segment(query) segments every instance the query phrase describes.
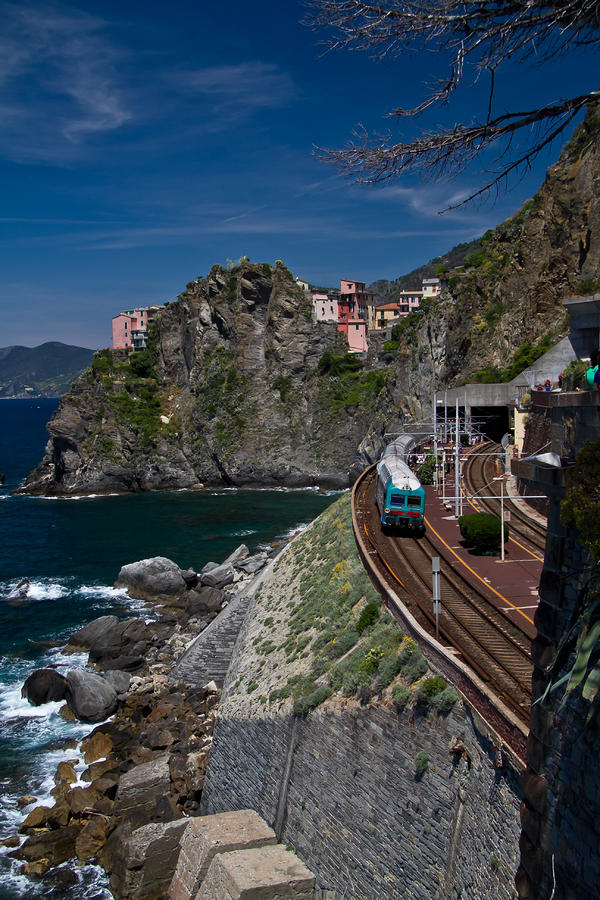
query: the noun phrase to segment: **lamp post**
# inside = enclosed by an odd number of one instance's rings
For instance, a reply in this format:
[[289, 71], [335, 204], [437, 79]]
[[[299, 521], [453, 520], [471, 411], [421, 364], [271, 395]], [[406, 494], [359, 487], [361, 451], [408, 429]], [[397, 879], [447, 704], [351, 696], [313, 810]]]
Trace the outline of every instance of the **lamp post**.
[[504, 482], [504, 474], [493, 479], [495, 481], [500, 481], [501, 486], [500, 503], [501, 536], [501, 561], [505, 561], [505, 551], [504, 528], [504, 488], [503, 490]]

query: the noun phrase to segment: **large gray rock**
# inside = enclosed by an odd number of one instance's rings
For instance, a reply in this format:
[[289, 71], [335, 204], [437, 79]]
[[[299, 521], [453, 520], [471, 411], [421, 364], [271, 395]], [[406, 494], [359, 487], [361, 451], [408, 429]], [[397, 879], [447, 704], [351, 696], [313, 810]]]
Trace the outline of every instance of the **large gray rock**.
[[58, 701], [64, 699], [67, 687], [67, 681], [60, 673], [53, 669], [43, 668], [34, 671], [27, 679], [24, 684], [21, 692], [21, 696], [29, 701], [32, 705], [37, 706], [52, 701]]
[[173, 820], [176, 814], [172, 809], [170, 813], [165, 803], [170, 791], [169, 755], [162, 755], [149, 762], [137, 765], [121, 776], [115, 800], [114, 814], [117, 818], [130, 821], [134, 826], [146, 824], [154, 820]]
[[89, 650], [89, 659], [104, 669], [125, 669], [131, 671], [143, 664], [144, 655], [153, 635], [144, 620], [138, 617], [125, 620], [118, 620], [95, 639]]
[[67, 647], [68, 652], [83, 650], [89, 650], [98, 640], [102, 638], [106, 631], [116, 625], [119, 621], [117, 617], [113, 615], [107, 615], [96, 618], [70, 636]]
[[190, 590], [187, 595], [186, 600], [186, 611], [188, 615], [193, 616], [209, 612], [216, 612], [220, 610], [224, 601], [227, 599], [227, 594], [223, 591], [216, 588], [204, 586], [199, 590]]
[[221, 588], [233, 582], [235, 575], [235, 570], [232, 564], [228, 563], [224, 563], [201, 575], [201, 585], [210, 587]]
[[180, 839], [189, 822], [187, 818], [165, 823], [151, 823], [134, 830], [127, 841], [123, 842], [112, 870], [111, 887], [116, 896], [123, 900], [156, 900], [167, 897], [169, 888], [178, 860], [180, 848]]
[[242, 560], [248, 557], [249, 553], [248, 547], [244, 544], [240, 544], [223, 562], [223, 565], [227, 564], [236, 565]]
[[99, 675], [82, 669], [70, 670], [67, 676], [67, 689], [66, 694], [70, 707], [77, 718], [85, 722], [99, 722], [104, 720], [114, 713], [117, 707], [117, 693], [114, 687]]
[[158, 556], [138, 561], [124, 566], [120, 570], [116, 585], [127, 587], [130, 593], [144, 597], [154, 597], [160, 595], [177, 596], [186, 590], [186, 584], [181, 570], [177, 564], [165, 557]]
[[268, 556], [266, 552], [261, 552], [236, 563], [236, 568], [243, 571], [248, 574], [254, 574], [264, 567], [268, 560]]
[[108, 682], [115, 690], [119, 694], [123, 694], [128, 691], [131, 680], [131, 675], [129, 672], [117, 669], [104, 672], [103, 676], [104, 680]]

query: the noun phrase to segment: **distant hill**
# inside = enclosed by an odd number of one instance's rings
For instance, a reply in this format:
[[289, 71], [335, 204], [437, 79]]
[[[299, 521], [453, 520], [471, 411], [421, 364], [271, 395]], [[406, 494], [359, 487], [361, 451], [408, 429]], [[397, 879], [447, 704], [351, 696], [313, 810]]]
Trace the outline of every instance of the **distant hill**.
[[437, 257], [407, 274], [399, 277], [393, 281], [379, 280], [370, 285], [368, 289], [381, 297], [388, 303], [398, 298], [401, 291], [410, 290], [416, 290], [421, 288], [423, 278], [437, 276], [439, 268], [446, 268], [450, 270], [463, 265], [467, 257], [474, 252], [481, 249], [481, 239], [476, 239], [470, 242], [458, 244], [442, 256]]
[[48, 342], [36, 347], [14, 346], [0, 348], [0, 398], [49, 397], [57, 397], [67, 392], [73, 382], [83, 370], [91, 364], [94, 350], [64, 344], [60, 342]]

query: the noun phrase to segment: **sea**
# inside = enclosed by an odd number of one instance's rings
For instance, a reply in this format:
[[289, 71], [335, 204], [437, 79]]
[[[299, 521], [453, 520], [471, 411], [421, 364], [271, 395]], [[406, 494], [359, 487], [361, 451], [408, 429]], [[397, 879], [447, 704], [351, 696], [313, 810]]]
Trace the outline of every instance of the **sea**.
[[[58, 399], [0, 400], [0, 472], [5, 478], [0, 490], [0, 839], [14, 835], [25, 816], [38, 804], [52, 805], [53, 776], [59, 761], [73, 758], [74, 750], [64, 748], [65, 741], [80, 741], [91, 729], [90, 725], [67, 723], [59, 715], [60, 702], [34, 707], [21, 698], [21, 687], [30, 673], [39, 667], [54, 667], [63, 673], [86, 662], [86, 656], [62, 655], [60, 642], [97, 616], [112, 614], [124, 618], [136, 615], [152, 618], [153, 610], [114, 586], [121, 565], [158, 554], [172, 559], [182, 567], [199, 569], [209, 561], [220, 562], [242, 542], [253, 552], [285, 539], [304, 527], [332, 502], [337, 493], [314, 490], [251, 490], [219, 489], [50, 499], [13, 494], [42, 457], [48, 437], [46, 424], [58, 405]], [[22, 863], [9, 858], [4, 847], [0, 848], [0, 898], [24, 898], [52, 900], [106, 900], [112, 897], [102, 870], [95, 866], [66, 863], [53, 880], [32, 881], [19, 874]], [[26, 794], [37, 800], [21, 809], [18, 802]], [[28, 582], [26, 598], [20, 596], [25, 578]]]

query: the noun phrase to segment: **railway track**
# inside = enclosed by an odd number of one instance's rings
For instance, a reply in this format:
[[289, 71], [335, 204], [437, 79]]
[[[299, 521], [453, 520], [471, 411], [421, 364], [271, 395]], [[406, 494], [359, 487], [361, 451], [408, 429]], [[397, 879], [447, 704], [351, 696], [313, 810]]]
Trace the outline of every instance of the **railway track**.
[[[531, 641], [491, 603], [442, 558], [441, 563], [441, 611], [439, 619], [440, 639], [453, 649], [526, 725], [529, 719], [532, 665], [530, 655]], [[369, 562], [380, 581], [389, 584], [421, 626], [431, 634], [435, 634], [432, 594], [431, 558], [440, 554], [427, 537], [392, 536], [383, 534], [374, 500], [375, 471], [371, 469], [364, 473], [355, 492], [355, 513], [357, 524], [367, 541]], [[394, 604], [388, 604], [393, 613]]]
[[[490, 441], [479, 446], [476, 452], [467, 454], [463, 466], [463, 477], [467, 495], [471, 497], [468, 502], [474, 510], [489, 512], [497, 516], [500, 514], [501, 489], [498, 482], [494, 481], [494, 456], [490, 455], [501, 448]], [[523, 511], [521, 507], [505, 496], [504, 501], [504, 509], [510, 512], [510, 530], [513, 537], [508, 539], [538, 558], [543, 559], [546, 541], [546, 527]], [[482, 490], [486, 497], [472, 497]], [[498, 499], [490, 499], [489, 494], [494, 494]]]

